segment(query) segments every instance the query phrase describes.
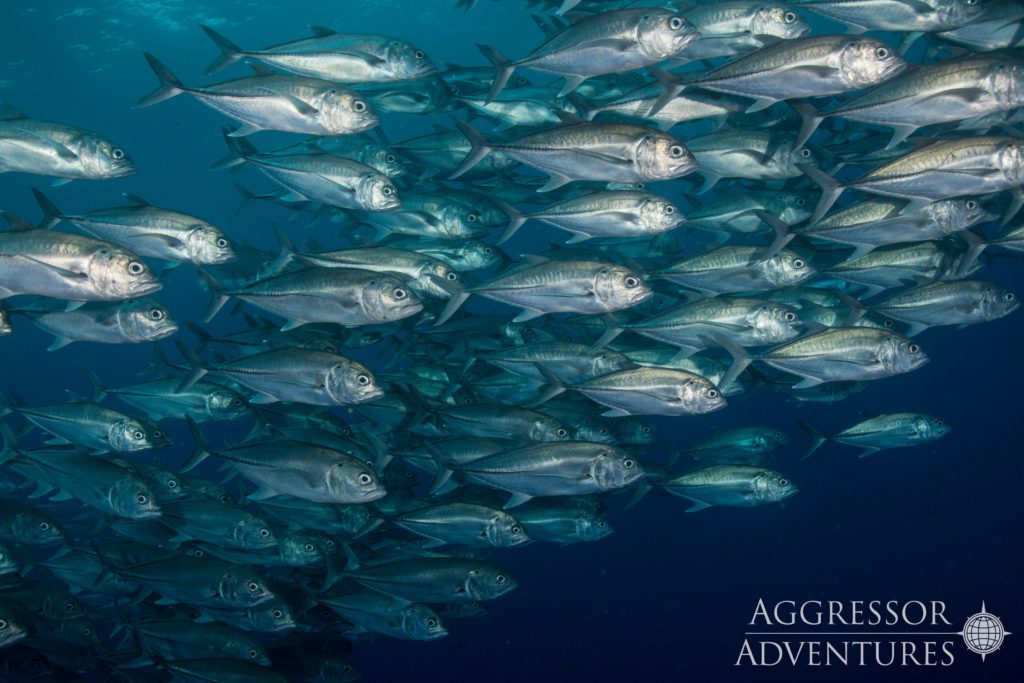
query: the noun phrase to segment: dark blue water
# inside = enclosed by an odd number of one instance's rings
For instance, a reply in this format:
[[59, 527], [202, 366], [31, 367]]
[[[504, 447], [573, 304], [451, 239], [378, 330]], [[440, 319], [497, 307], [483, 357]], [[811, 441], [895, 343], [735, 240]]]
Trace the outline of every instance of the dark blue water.
[[[492, 558], [518, 578], [520, 589], [489, 605], [486, 619], [449, 622], [450, 638], [428, 644], [382, 639], [358, 644], [350, 656], [368, 680], [397, 681], [949, 680], [960, 681], [1017, 680], [1024, 658], [1024, 553], [1024, 461], [1021, 398], [1024, 313], [1006, 319], [960, 331], [933, 329], [918, 338], [933, 361], [913, 374], [879, 381], [842, 403], [799, 406], [766, 389], [732, 399], [727, 410], [700, 418], [654, 420], [664, 442], [679, 448], [720, 428], [762, 424], [776, 426], [793, 436], [777, 466], [800, 485], [800, 493], [783, 504], [751, 509], [718, 508], [687, 515], [682, 500], [651, 495], [631, 511], [611, 500], [614, 534], [601, 542], [561, 548], [537, 544]], [[543, 38], [520, 2], [483, 0], [467, 15], [447, 1], [237, 2], [119, 2], [0, 3], [0, 98], [36, 118], [63, 121], [102, 132], [131, 153], [139, 173], [126, 179], [47, 190], [61, 210], [78, 211], [115, 205], [124, 192], [204, 217], [224, 229], [232, 239], [267, 248], [274, 246], [269, 219], [288, 219], [282, 209], [262, 207], [236, 213], [239, 198], [228, 175], [204, 170], [225, 152], [219, 129], [227, 120], [186, 96], [140, 111], [130, 106], [156, 84], [140, 53], [145, 49], [161, 58], [186, 84], [196, 83], [217, 52], [195, 25], [209, 22], [245, 48], [296, 39], [314, 22], [345, 31], [395, 34], [421, 46], [437, 63], [484, 64], [473, 43], [485, 41], [511, 56], [523, 55]], [[955, 660], [949, 667], [883, 667], [735, 666], [757, 599], [776, 600], [944, 600], [955, 631], [983, 602], [1014, 633], [984, 663], [953, 635]], [[153, 359], [146, 346], [103, 347], [83, 344], [47, 354], [50, 337], [23, 323], [14, 335], [0, 339], [0, 389], [29, 403], [62, 401], [66, 390], [90, 391], [82, 367], [93, 368], [110, 386], [130, 382]], [[824, 431], [840, 430], [870, 413], [918, 410], [942, 416], [954, 427], [950, 436], [931, 445], [858, 459], [853, 449], [828, 443], [809, 461], [797, 462], [807, 444], [795, 421], [804, 420]], [[157, 297], [180, 320], [199, 320], [207, 304], [191, 268], [173, 271]], [[0, 176], [0, 208], [37, 220], [39, 214], [28, 189], [46, 180], [11, 174]], [[979, 275], [1024, 294], [1020, 261], [999, 257]], [[393, 141], [429, 131], [433, 117], [385, 116], [383, 127]], [[169, 424], [176, 445], [153, 456], [175, 465], [185, 460], [192, 444], [182, 424]], [[263, 150], [294, 140], [293, 136], [263, 132], [251, 139]], [[328, 243], [334, 228], [321, 223], [308, 231]], [[214, 333], [238, 327], [224, 315], [210, 327]], [[654, 191], [679, 198], [672, 182], [653, 186]], [[261, 179], [247, 170], [245, 180], [262, 189]], [[672, 131], [685, 141], [687, 128]]]

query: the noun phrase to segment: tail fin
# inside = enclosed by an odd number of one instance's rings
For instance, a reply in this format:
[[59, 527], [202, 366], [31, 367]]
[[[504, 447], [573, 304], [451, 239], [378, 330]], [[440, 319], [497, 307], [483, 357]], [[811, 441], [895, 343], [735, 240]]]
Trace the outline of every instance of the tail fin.
[[161, 84], [156, 90], [140, 99], [133, 107], [137, 108], [147, 107], [179, 95], [186, 91], [185, 87], [175, 75], [153, 55], [147, 52], [144, 55], [151, 68], [159, 80]]
[[648, 117], [652, 117], [659, 113], [667, 104], [684, 90], [685, 86], [684, 82], [679, 78], [668, 72], [656, 67], [649, 67], [648, 72], [665, 88], [665, 92], [658, 98], [647, 114]]
[[434, 324], [435, 327], [442, 325], [449, 320], [452, 315], [456, 312], [469, 297], [471, 293], [466, 291], [462, 291], [451, 294], [452, 295]]
[[455, 171], [448, 177], [451, 179], [456, 179], [471, 169], [492, 151], [485, 138], [474, 128], [467, 123], [457, 119], [455, 122], [460, 131], [467, 137], [471, 144], [471, 149]]
[[805, 102], [790, 101], [789, 104], [797, 113], [801, 117], [802, 125], [793, 144], [794, 150], [802, 146], [815, 132], [825, 117], [820, 114], [813, 106]]
[[272, 226], [274, 234], [278, 242], [279, 254], [275, 260], [268, 266], [266, 270], [275, 275], [280, 273], [291, 264], [296, 255], [296, 250], [291, 240], [288, 236], [284, 228], [277, 222], [273, 222]]
[[807, 224], [814, 224], [822, 218], [829, 210], [842, 193], [845, 188], [833, 178], [816, 166], [809, 164], [798, 164], [799, 168], [814, 182], [822, 188], [822, 195], [814, 212]]
[[231, 136], [233, 131], [227, 128], [222, 128], [222, 133], [229, 150], [229, 155], [208, 166], [208, 170], [218, 170], [233, 169], [244, 163], [247, 157], [257, 152], [255, 148], [252, 144], [243, 138]]
[[643, 480], [642, 480], [637, 484], [636, 489], [630, 499], [625, 506], [625, 509], [629, 509], [635, 505], [649, 493], [654, 488], [651, 484]]
[[224, 291], [223, 287], [204, 269], [200, 267], [197, 270], [210, 291], [211, 299], [208, 309], [203, 319], [203, 323], [208, 323], [214, 318], [224, 305], [231, 298]]
[[59, 209], [37, 188], [32, 188], [32, 192], [36, 200], [44, 214], [44, 217], [36, 227], [39, 229], [47, 229], [51, 228], [61, 221], [62, 215]]
[[175, 391], [179, 393], [188, 389], [201, 379], [208, 371], [199, 358], [179, 340], [175, 342], [176, 347], [185, 358], [191, 367], [191, 372], [181, 382]]
[[186, 419], [190, 431], [195, 442], [195, 450], [181, 468], [184, 473], [194, 468], [210, 455], [210, 450], [209, 445], [193, 418], [187, 414]]
[[210, 27], [205, 25], [200, 25], [200, 27], [222, 52], [206, 69], [204, 73], [208, 75], [216, 72], [228, 67], [236, 62], [244, 56], [244, 54], [240, 47]]
[[745, 350], [730, 339], [716, 334], [713, 338], [716, 343], [727, 351], [733, 360], [731, 365], [718, 384], [720, 389], [723, 391], [748, 367], [753, 360]]
[[93, 388], [93, 393], [91, 400], [98, 403], [106, 397], [107, 391], [97, 374], [92, 370], [88, 368], [83, 368]]
[[211, 334], [201, 327], [190, 321], [185, 321], [185, 324], [200, 341], [197, 351], [201, 353], [210, 343], [214, 341], [214, 337]]
[[477, 47], [481, 52], [496, 68], [496, 75], [487, 98], [487, 103], [492, 102], [505, 86], [513, 73], [516, 67], [510, 60], [495, 49], [486, 45], [477, 44]]
[[789, 226], [784, 223], [771, 213], [761, 210], [755, 210], [754, 213], [761, 220], [772, 228], [776, 236], [772, 243], [764, 253], [758, 258], [764, 262], [772, 258], [782, 251], [785, 247], [795, 236], [789, 232]]
[[522, 213], [519, 209], [507, 202], [495, 196], [488, 196], [488, 200], [509, 216], [509, 223], [499, 238], [496, 244], [500, 245], [512, 237], [515, 233], [529, 218]]
[[815, 452], [827, 439], [827, 438], [804, 421], [798, 421], [798, 425], [812, 437], [812, 441], [811, 445], [807, 451], [802, 457], [802, 460], [807, 458]]

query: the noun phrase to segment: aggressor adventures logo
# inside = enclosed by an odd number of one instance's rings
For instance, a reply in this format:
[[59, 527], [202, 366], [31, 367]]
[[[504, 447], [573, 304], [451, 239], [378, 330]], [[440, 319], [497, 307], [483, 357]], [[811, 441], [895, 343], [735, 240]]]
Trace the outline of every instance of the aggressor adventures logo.
[[980, 611], [966, 618], [960, 631], [946, 630], [955, 626], [946, 615], [946, 604], [941, 601], [898, 600], [806, 601], [781, 600], [770, 607], [760, 598], [748, 626], [762, 630], [747, 630], [734, 666], [943, 666], [953, 665], [958, 648], [956, 636], [972, 652], [979, 654], [982, 660], [999, 649], [1009, 632], [998, 617], [988, 612], [983, 600]]

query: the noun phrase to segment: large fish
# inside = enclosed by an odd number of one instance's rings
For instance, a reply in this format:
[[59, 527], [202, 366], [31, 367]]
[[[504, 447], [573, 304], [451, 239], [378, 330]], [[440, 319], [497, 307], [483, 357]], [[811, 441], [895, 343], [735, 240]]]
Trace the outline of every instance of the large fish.
[[109, 179], [127, 176], [135, 172], [134, 163], [122, 148], [96, 133], [64, 124], [31, 119], [0, 101], [0, 173], [17, 172], [56, 177], [54, 184], [59, 185], [78, 179]]
[[685, 17], [671, 10], [646, 7], [607, 12], [586, 17], [558, 32], [523, 59], [512, 62], [491, 47], [477, 45], [498, 70], [488, 96], [492, 101], [504, 87], [515, 70], [522, 67], [557, 75], [566, 80], [558, 96], [568, 95], [589, 77], [626, 71], [652, 65], [680, 54], [700, 37], [700, 33]]
[[146, 53], [145, 57], [161, 84], [157, 90], [141, 99], [135, 106], [146, 107], [187, 92], [206, 105], [242, 122], [243, 126], [231, 135], [242, 136], [265, 130], [283, 131], [316, 135], [342, 135], [362, 132], [378, 126], [378, 119], [368, 103], [356, 93], [335, 83], [315, 78], [281, 74], [268, 70], [257, 69], [257, 75], [204, 87], [188, 88], [153, 55]]
[[322, 26], [313, 27], [314, 36], [255, 51], [245, 51], [208, 26], [200, 26], [223, 53], [206, 69], [208, 74], [221, 70], [241, 59], [256, 60], [273, 67], [301, 75], [342, 83], [393, 82], [413, 79], [433, 74], [437, 70], [424, 52], [407, 42], [393, 37], [369, 34], [344, 34]]
[[812, 443], [803, 458], [808, 457], [829, 440], [861, 448], [860, 457], [865, 457], [886, 449], [911, 446], [936, 440], [948, 434], [951, 428], [944, 420], [930, 415], [919, 413], [893, 413], [870, 418], [830, 436], [824, 436], [804, 422], [799, 423], [812, 437]]

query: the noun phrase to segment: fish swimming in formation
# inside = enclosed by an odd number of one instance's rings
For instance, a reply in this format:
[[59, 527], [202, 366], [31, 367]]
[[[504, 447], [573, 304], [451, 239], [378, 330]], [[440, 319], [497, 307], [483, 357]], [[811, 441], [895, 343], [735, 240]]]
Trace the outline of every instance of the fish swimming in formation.
[[[192, 108], [170, 125], [157, 110], [135, 113], [148, 137], [166, 137], [194, 168], [248, 174], [213, 205], [240, 209], [230, 221], [193, 197], [173, 197], [173, 183], [118, 197], [96, 182], [85, 200], [33, 189], [38, 219], [2, 212], [10, 229], [0, 231], [0, 344], [48, 344], [61, 361], [79, 349], [94, 393], [86, 399], [45, 380], [24, 346], [9, 346], [10, 377], [43, 377], [33, 386], [5, 386], [0, 411], [0, 677], [208, 681], [349, 681], [358, 677], [347, 651], [369, 636], [428, 642], [455, 635], [511, 591], [537, 582], [506, 561], [528, 545], [557, 562], [558, 546], [603, 541], [626, 509], [655, 492], [670, 515], [672, 496], [690, 501], [689, 510], [775, 506], [778, 515], [803, 514], [797, 486], [822, 486], [793, 458], [787, 425], [756, 417], [762, 398], [837, 413], [858, 400], [875, 400], [888, 378], [941, 364], [940, 328], [1002, 323], [1020, 304], [992, 262], [1024, 251], [1021, 111], [1024, 106], [1023, 15], [1011, 0], [824, 0], [790, 3], [737, 0], [644, 7], [616, 0], [544, 0], [529, 7], [544, 38], [512, 60], [476, 36], [485, 59], [467, 67], [439, 61], [403, 37], [311, 27], [313, 35], [246, 50], [209, 25], [201, 27], [219, 51], [206, 74], [236, 69], [221, 81], [188, 87], [150, 53], [142, 53], [160, 84], [138, 107], [187, 94], [236, 123], [221, 130], [229, 155], [195, 158], [178, 133], [209, 143]], [[126, 178], [137, 163], [101, 133], [30, 118], [0, 103], [0, 171], [70, 180]], [[797, 421], [812, 438], [807, 456], [831, 440], [871, 453], [931, 443], [951, 431], [946, 420], [923, 412], [907, 405], [830, 433]], [[154, 356], [137, 367], [109, 353], [119, 344], [150, 345]], [[160, 178], [162, 160], [137, 150], [138, 180]], [[875, 35], [823, 34], [811, 14]], [[166, 293], [183, 291], [210, 305], [203, 318]], [[146, 84], [117, 78], [118, 87], [142, 94]], [[172, 336], [177, 355], [157, 343]]]

